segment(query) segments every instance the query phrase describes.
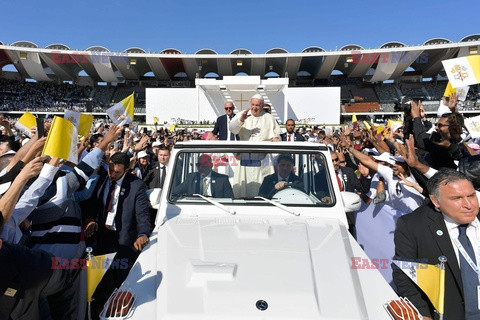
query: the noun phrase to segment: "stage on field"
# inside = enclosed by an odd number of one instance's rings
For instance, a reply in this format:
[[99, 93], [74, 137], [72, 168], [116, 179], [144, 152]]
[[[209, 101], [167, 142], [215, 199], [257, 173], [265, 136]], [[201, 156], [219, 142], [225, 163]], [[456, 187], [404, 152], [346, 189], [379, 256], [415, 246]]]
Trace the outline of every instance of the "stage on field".
[[340, 120], [340, 87], [288, 87], [289, 78], [276, 78], [262, 79], [258, 76], [225, 76], [223, 80], [209, 79], [196, 79], [196, 88], [146, 88], [146, 123], [154, 123], [153, 117], [157, 117], [161, 123], [170, 122], [174, 119], [179, 119], [198, 122], [207, 120], [212, 121], [224, 113], [223, 106], [226, 101], [234, 101], [237, 113], [250, 107], [249, 99], [255, 94], [261, 94], [266, 102], [272, 106], [272, 113], [279, 122], [283, 123], [290, 118], [298, 121], [312, 123], [338, 124]]

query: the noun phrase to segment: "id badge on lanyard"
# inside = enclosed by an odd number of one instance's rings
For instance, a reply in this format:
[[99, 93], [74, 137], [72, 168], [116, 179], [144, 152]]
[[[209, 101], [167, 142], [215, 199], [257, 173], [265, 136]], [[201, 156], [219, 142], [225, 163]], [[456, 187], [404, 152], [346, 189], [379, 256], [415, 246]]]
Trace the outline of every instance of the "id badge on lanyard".
[[[480, 276], [478, 262], [476, 265], [473, 261], [463, 246], [458, 239], [453, 239], [453, 241], [459, 251], [459, 255], [460, 253], [469, 265], [474, 271], [477, 275], [479, 284], [477, 286], [477, 307], [480, 311]], [[477, 250], [479, 249], [478, 247]]]

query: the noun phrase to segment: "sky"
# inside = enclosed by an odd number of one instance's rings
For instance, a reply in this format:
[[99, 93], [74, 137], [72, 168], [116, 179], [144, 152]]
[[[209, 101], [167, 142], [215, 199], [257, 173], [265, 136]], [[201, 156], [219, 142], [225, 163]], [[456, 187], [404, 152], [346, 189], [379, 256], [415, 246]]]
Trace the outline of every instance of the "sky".
[[300, 52], [307, 47], [316, 46], [331, 51], [348, 44], [356, 44], [366, 48], [376, 48], [387, 42], [398, 41], [410, 45], [419, 45], [432, 38], [446, 38], [453, 41], [458, 41], [467, 35], [480, 33], [479, 13], [480, 1], [433, 1], [429, 0], [405, 1], [332, 0], [328, 1], [252, 0], [233, 1], [229, 0], [170, 0], [104, 1], [100, 0], [64, 1], [0, 0], [0, 41], [7, 44], [22, 40], [28, 40], [42, 47], [55, 43], [63, 43], [75, 51], [98, 45], [119, 52], [131, 47], [139, 47], [150, 52], [159, 52], [167, 48], [175, 48], [184, 53], [192, 54], [203, 48], [210, 48], [221, 54], [227, 54], [238, 48], [246, 48], [257, 54], [264, 53], [272, 48], [283, 48], [290, 52]]

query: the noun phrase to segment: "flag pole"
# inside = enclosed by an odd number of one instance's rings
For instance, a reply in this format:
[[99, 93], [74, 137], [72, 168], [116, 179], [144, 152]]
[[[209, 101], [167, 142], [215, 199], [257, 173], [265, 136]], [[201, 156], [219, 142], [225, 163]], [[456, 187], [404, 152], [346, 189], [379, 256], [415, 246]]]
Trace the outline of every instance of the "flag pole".
[[[89, 278], [88, 270], [91, 266], [91, 262], [93, 257], [92, 253], [93, 249], [91, 247], [87, 247], [85, 250], [86, 254], [87, 264], [87, 287], [88, 285], [88, 276]], [[88, 286], [87, 289], [87, 311], [88, 319], [91, 320], [92, 320], [91, 315], [91, 299], [88, 299]]]
[[[438, 257], [438, 258], [440, 262], [439, 267], [441, 271], [440, 282], [440, 292], [441, 296], [440, 299], [443, 310], [444, 308], [445, 290], [445, 265], [447, 261], [447, 257], [442, 255]], [[439, 313], [439, 320], [443, 320], [444, 313], [444, 309], [440, 314], [440, 311]]]

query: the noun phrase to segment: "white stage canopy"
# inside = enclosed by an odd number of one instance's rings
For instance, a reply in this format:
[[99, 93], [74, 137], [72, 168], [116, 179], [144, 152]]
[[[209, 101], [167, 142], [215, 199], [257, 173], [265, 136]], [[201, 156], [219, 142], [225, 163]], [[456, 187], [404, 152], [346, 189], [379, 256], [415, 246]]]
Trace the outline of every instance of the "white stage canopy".
[[198, 122], [206, 120], [213, 121], [219, 116], [224, 114], [223, 106], [226, 101], [234, 101], [237, 113], [250, 107], [250, 99], [255, 93], [263, 96], [265, 103], [272, 105], [272, 113], [281, 124], [290, 118], [302, 122], [321, 124], [338, 124], [340, 120], [340, 87], [298, 87], [288, 88], [289, 78], [276, 78], [262, 79], [258, 76], [225, 76], [223, 80], [209, 79], [196, 79], [196, 88], [146, 88], [146, 119], [148, 123], [153, 123], [153, 117], [157, 117], [161, 123], [174, 121], [179, 119]]

